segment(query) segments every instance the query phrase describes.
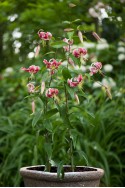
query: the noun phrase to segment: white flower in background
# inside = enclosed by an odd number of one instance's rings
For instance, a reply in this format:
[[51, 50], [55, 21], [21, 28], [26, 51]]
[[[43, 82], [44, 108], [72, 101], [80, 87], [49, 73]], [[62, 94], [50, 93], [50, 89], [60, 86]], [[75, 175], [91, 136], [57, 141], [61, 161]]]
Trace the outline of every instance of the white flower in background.
[[110, 64], [107, 64], [103, 66], [104, 71], [107, 72], [112, 72], [113, 68], [114, 67]]
[[89, 13], [92, 17], [97, 18], [99, 17], [99, 15], [95, 10], [94, 8], [89, 8]]
[[116, 82], [110, 77], [108, 78], [103, 78], [102, 80], [102, 84], [111, 88], [116, 86]]
[[30, 59], [34, 58], [35, 53], [34, 52], [30, 52], [29, 54], [28, 52], [28, 58]]
[[67, 61], [66, 60], [62, 62], [63, 67], [64, 66], [67, 66]]
[[123, 47], [118, 47], [117, 51], [120, 52], [125, 52], [125, 48]]
[[119, 54], [118, 56], [118, 60], [123, 61], [121, 60], [125, 60], [125, 54]]
[[13, 38], [16, 39], [21, 38], [22, 37], [22, 33], [21, 33], [19, 28], [16, 28], [12, 33]]
[[94, 82], [93, 84], [93, 88], [100, 88], [101, 86], [102, 85], [97, 82]]
[[97, 57], [95, 56], [91, 58], [91, 62], [93, 63], [94, 62], [98, 62]]
[[122, 95], [123, 94], [119, 91], [116, 91], [115, 94], [116, 97], [121, 97]]
[[123, 19], [119, 16], [118, 18], [117, 16], [117, 20], [121, 22], [122, 20]]
[[[95, 48], [96, 44], [95, 46], [95, 43], [89, 42], [84, 42], [84, 46], [86, 48]], [[81, 46], [82, 48], [83, 46], [83, 45]]]
[[118, 46], [124, 46], [125, 45], [124, 42], [120, 41], [119, 43], [118, 41]]
[[76, 70], [83, 70], [81, 71], [86, 72], [87, 68], [84, 66], [79, 67], [77, 64], [74, 68]]
[[120, 0], [121, 3], [125, 3], [125, 0]]
[[97, 45], [96, 48], [98, 50], [102, 50], [110, 47], [109, 46], [109, 45], [106, 40], [107, 39], [101, 38], [100, 42], [99, 40]]
[[14, 69], [11, 67], [7, 67], [4, 72], [3, 75], [5, 77], [7, 77], [14, 73]]

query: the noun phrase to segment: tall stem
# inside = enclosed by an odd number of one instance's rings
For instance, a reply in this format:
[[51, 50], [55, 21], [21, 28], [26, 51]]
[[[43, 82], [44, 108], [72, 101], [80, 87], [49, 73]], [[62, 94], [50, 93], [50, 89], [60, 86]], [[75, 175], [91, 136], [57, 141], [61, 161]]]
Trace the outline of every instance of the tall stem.
[[[70, 131], [69, 129], [69, 133], [70, 145], [70, 153], [71, 167], [73, 173], [74, 171], [74, 165], [73, 152], [73, 142], [70, 136], [71, 134], [70, 135]], [[66, 111], [68, 115], [68, 96], [66, 86], [64, 82], [65, 97], [66, 107]]]
[[[50, 172], [51, 168], [50, 160], [48, 156], [47, 155], [47, 159], [45, 167], [45, 171]], [[47, 112], [48, 102], [47, 97], [46, 99], [46, 103], [45, 110], [45, 114]], [[51, 74], [50, 80], [48, 86], [50, 87], [52, 80], [52, 76]], [[48, 142], [49, 138], [48, 132], [46, 135], [46, 142]]]
[[74, 165], [73, 152], [73, 142], [71, 138], [70, 139], [70, 149], [71, 161], [71, 167], [73, 173], [74, 171]]
[[69, 48], [68, 59], [67, 68], [68, 70], [68, 66], [70, 57], [69, 58], [71, 46], [69, 43]]
[[66, 107], [66, 111], [68, 114], [68, 96], [66, 86], [64, 82], [64, 84], [65, 96]]

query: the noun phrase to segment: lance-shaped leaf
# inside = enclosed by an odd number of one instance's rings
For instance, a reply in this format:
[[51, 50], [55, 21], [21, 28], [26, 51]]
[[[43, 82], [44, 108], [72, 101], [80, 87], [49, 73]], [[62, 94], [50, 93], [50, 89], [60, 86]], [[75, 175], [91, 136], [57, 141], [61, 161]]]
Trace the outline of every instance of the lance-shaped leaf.
[[32, 124], [33, 128], [35, 126], [41, 117], [42, 113], [41, 109], [40, 111], [36, 112], [33, 119]]
[[56, 108], [53, 109], [48, 111], [47, 112], [44, 116], [44, 118], [49, 118], [56, 114], [57, 112], [58, 114], [58, 109]]
[[74, 31], [69, 31], [71, 32], [67, 32], [67, 35], [70, 40], [72, 40], [74, 33]]
[[67, 79], [71, 78], [71, 75], [68, 69], [66, 68], [65, 67], [62, 71], [63, 78], [67, 81]]
[[54, 42], [50, 45], [54, 48], [58, 48], [56, 49], [61, 48], [63, 48], [61, 47], [66, 46], [66, 43], [62, 41], [57, 41], [59, 42]]
[[74, 64], [79, 66], [80, 67], [81, 66], [81, 62], [80, 59], [75, 57], [75, 56], [71, 54], [69, 55], [70, 57], [74, 62]]

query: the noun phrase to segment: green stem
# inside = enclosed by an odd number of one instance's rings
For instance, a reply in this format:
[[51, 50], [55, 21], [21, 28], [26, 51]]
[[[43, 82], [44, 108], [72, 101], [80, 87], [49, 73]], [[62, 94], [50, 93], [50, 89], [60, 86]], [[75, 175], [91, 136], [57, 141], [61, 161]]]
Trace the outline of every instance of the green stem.
[[70, 51], [71, 47], [69, 43], [69, 48], [68, 59], [67, 68], [68, 70], [69, 58], [70, 60], [69, 54], [70, 56]]
[[[70, 145], [70, 153], [71, 167], [73, 173], [74, 171], [74, 165], [73, 152], [73, 142], [70, 136], [70, 131], [69, 131]], [[68, 115], [68, 96], [66, 86], [64, 82], [65, 97], [66, 103], [66, 111]]]
[[74, 171], [74, 165], [73, 152], [73, 142], [71, 138], [70, 140], [70, 149], [71, 161], [71, 167], [73, 173]]
[[68, 114], [68, 96], [66, 86], [64, 82], [64, 84], [65, 96], [66, 107], [66, 111]]
[[49, 83], [49, 87], [50, 87], [52, 80], [52, 75], [51, 75]]
[[[51, 168], [50, 160], [48, 156], [47, 155], [47, 159], [45, 167], [45, 171], [50, 172]], [[48, 99], [46, 97], [45, 110], [45, 114], [47, 112], [48, 104]], [[52, 76], [51, 74], [50, 80], [48, 86], [50, 87], [52, 80]], [[46, 142], [48, 142], [49, 138], [48, 132], [46, 135]]]

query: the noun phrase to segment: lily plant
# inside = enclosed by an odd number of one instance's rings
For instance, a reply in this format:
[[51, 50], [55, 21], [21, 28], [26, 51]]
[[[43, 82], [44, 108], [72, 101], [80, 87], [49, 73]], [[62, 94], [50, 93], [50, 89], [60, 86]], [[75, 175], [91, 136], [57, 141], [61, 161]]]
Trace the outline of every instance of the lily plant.
[[[85, 85], [88, 81], [93, 82], [94, 80], [94, 76], [98, 74], [102, 77], [106, 75], [102, 72], [103, 63], [99, 61], [90, 63], [89, 54], [87, 50], [84, 46], [83, 35], [82, 31], [79, 30], [75, 31], [67, 29], [65, 33], [65, 38], [61, 37], [60, 41], [56, 41], [52, 34], [49, 32], [45, 32], [42, 30], [38, 30], [38, 39], [39, 41], [35, 53], [35, 57], [39, 65], [35, 64], [28, 67], [22, 67], [21, 70], [25, 71], [28, 76], [28, 82], [26, 85], [28, 93], [28, 97], [30, 98], [32, 110], [32, 114], [33, 119], [32, 123], [33, 127], [37, 126], [37, 130], [44, 128], [43, 136], [45, 139], [44, 147], [46, 152], [46, 159], [45, 170], [50, 171], [53, 164], [58, 166], [62, 173], [63, 166], [65, 162], [60, 162], [59, 165], [54, 161], [53, 154], [53, 150], [54, 136], [60, 125], [64, 127], [65, 131], [64, 138], [66, 142], [67, 146], [67, 152], [70, 157], [68, 162], [73, 172], [75, 168], [74, 159], [74, 153], [77, 152], [76, 142], [77, 132], [74, 127], [74, 123], [71, 118], [76, 115], [72, 108], [77, 108], [77, 110], [81, 111], [80, 105], [83, 100], [87, 98]], [[106, 85], [102, 85], [102, 82], [97, 81], [105, 90], [109, 98], [111, 99], [111, 95], [110, 90]], [[56, 130], [53, 128], [53, 124], [56, 119], [60, 120]], [[101, 40], [99, 36], [94, 32], [92, 34], [97, 40]], [[85, 67], [86, 63], [88, 68], [85, 73], [82, 68], [84, 64]], [[82, 46], [75, 45], [75, 41], [76, 37], [81, 45]], [[39, 100], [41, 107], [37, 109], [37, 100]], [[44, 55], [44, 48], [49, 51]], [[94, 118], [87, 110], [86, 113]], [[63, 54], [61, 58], [59, 54]], [[78, 71], [76, 67], [80, 67]], [[85, 155], [82, 156], [86, 159]], [[58, 145], [58, 141], [56, 144]]]

